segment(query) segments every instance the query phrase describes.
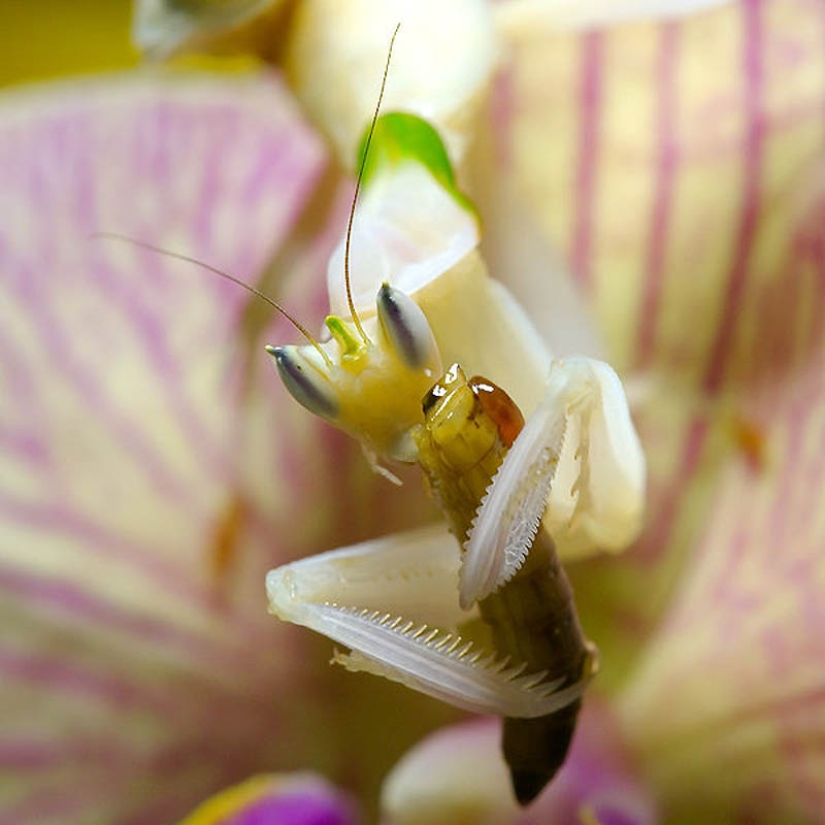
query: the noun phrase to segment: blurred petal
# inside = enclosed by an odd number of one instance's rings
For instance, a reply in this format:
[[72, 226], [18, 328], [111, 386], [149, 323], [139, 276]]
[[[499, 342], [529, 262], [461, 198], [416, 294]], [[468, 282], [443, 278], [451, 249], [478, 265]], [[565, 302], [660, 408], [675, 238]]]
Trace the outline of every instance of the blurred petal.
[[[507, 173], [496, 150], [494, 136], [486, 131], [480, 135], [468, 162], [471, 173], [473, 194], [482, 208], [484, 232], [481, 241], [481, 250], [491, 273], [506, 283], [508, 289], [528, 314], [552, 356], [583, 355], [605, 361], [605, 349], [601, 334], [580, 290], [539, 224], [525, 197], [519, 191], [513, 176]], [[495, 111], [498, 104], [494, 99], [490, 110]], [[541, 291], [536, 288], [537, 284], [543, 285]]]
[[420, 0], [414, 4], [398, 0], [375, 3], [368, 0], [303, 0], [296, 9], [288, 35], [284, 66], [298, 99], [335, 146], [340, 162], [348, 168], [355, 164], [357, 146], [375, 108], [392, 35], [397, 24], [401, 24], [395, 44], [383, 106], [385, 111], [396, 109], [417, 114], [432, 123], [444, 137], [453, 161], [459, 160], [476, 124], [477, 108], [489, 84], [497, 54], [497, 44], [490, 7], [482, 0]]
[[225, 790], [203, 803], [179, 825], [356, 825], [359, 821], [352, 802], [332, 785], [310, 774], [260, 775]]
[[571, 28], [586, 28], [621, 23], [638, 19], [680, 17], [706, 8], [725, 3], [730, 0], [624, 0], [620, 4], [602, 0], [509, 0], [496, 5], [496, 24], [501, 28], [518, 27], [524, 24], [533, 25], [537, 18], [560, 29]]
[[492, 825], [513, 821], [519, 808], [512, 795], [509, 773], [500, 751], [501, 722], [497, 719], [479, 719], [441, 730], [430, 736], [405, 755], [389, 774], [382, 789], [381, 806], [387, 825], [471, 825]]
[[[367, 524], [380, 533], [415, 515], [415, 493], [390, 495], [365, 467], [357, 449], [292, 403], [262, 353], [252, 360], [245, 337], [247, 293], [187, 265], [119, 243], [88, 238], [94, 230], [115, 230], [199, 257], [251, 281], [272, 253], [291, 249], [287, 239], [324, 166], [323, 149], [274, 80], [134, 79], [122, 78], [8, 94], [0, 106], [0, 381], [0, 444], [0, 612], [5, 630], [0, 648], [0, 818], [8, 822], [95, 822], [170, 821], [212, 791], [261, 767], [317, 761], [333, 770], [344, 763], [334, 740], [317, 752], [318, 730], [329, 731], [336, 703], [318, 703], [292, 632], [266, 615], [263, 575], [277, 562], [362, 536]], [[300, 316], [324, 299], [323, 267], [335, 236], [329, 233], [288, 260], [302, 279], [289, 303]], [[346, 757], [348, 775], [361, 782], [371, 769]], [[279, 322], [274, 339], [295, 333]]]
[[[782, 393], [767, 385], [753, 396], [752, 409], [763, 423], [763, 464], [759, 470], [746, 460], [729, 464], [724, 471], [692, 563], [661, 626], [645, 650], [641, 663], [619, 700], [622, 721], [650, 779], [659, 790], [666, 810], [685, 821], [816, 822], [825, 810], [825, 638], [825, 523], [822, 506], [825, 483], [825, 353], [819, 320], [819, 356]], [[819, 268], [807, 270], [814, 277], [825, 278], [825, 245], [819, 237]]]
[[[497, 165], [514, 193], [528, 202], [548, 239], [562, 252], [593, 307], [606, 340], [607, 360], [622, 373], [643, 369], [647, 394], [636, 406], [636, 422], [649, 462], [648, 526], [637, 547], [616, 564], [604, 559], [572, 573], [584, 624], [618, 659], [604, 679], [622, 678], [625, 663], [665, 605], [711, 505], [716, 474], [727, 459], [741, 455], [740, 438], [752, 416], [741, 389], [776, 382], [811, 359], [824, 287], [804, 262], [805, 239], [822, 237], [816, 202], [823, 183], [825, 58], [821, 43], [823, 5], [775, 0], [725, 6], [663, 24], [637, 24], [567, 36], [538, 23], [507, 31], [512, 58], [497, 86]], [[524, 305], [534, 316], [549, 280], [539, 280], [521, 293]]]
[[[744, 380], [757, 355], [767, 357], [771, 348], [748, 318], [762, 294], [787, 276], [783, 266], [812, 174], [822, 157], [825, 86], [821, 41], [822, 4], [789, 0], [735, 3], [668, 23], [627, 25], [580, 35], [560, 34], [538, 19], [507, 32], [510, 59], [497, 91], [498, 165], [513, 175], [516, 192], [526, 197], [549, 239], [564, 253], [593, 302], [614, 364], [619, 368], [654, 367], [694, 382], [718, 385], [723, 365]], [[795, 304], [780, 307], [784, 322], [792, 321]], [[718, 375], [704, 377], [712, 362]], [[544, 284], [535, 283], [537, 298]]]
[[556, 825], [579, 825], [586, 823], [649, 825], [657, 821], [654, 805], [635, 777], [633, 766], [621, 743], [615, 723], [605, 709], [591, 701], [586, 704], [567, 760], [552, 783], [528, 809], [521, 810], [512, 796], [509, 775], [500, 751], [501, 723], [499, 719], [481, 719], [444, 729], [426, 739], [405, 755], [389, 774], [382, 789], [381, 803], [385, 825], [520, 825], [550, 821]]
[[231, 52], [250, 51], [270, 56], [277, 47], [277, 40], [284, 35], [280, 29], [288, 18], [288, 4], [282, 0], [191, 0], [183, 3], [172, 0], [135, 0], [132, 34], [134, 44], [151, 56], [164, 57], [180, 50], [204, 49], [208, 51]]

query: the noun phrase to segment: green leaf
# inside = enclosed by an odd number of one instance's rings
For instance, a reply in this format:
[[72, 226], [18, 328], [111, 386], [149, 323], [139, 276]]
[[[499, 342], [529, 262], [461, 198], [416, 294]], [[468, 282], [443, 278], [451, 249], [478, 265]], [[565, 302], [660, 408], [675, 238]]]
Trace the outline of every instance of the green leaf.
[[[442, 139], [434, 127], [423, 119], [413, 114], [401, 112], [390, 112], [380, 116], [375, 123], [368, 147], [369, 127], [365, 132], [360, 144], [358, 155], [359, 168], [364, 165], [362, 183], [365, 189], [377, 175], [410, 161], [423, 165], [460, 206], [478, 218], [477, 206], [457, 187], [454, 173]], [[365, 164], [364, 159], [367, 148], [369, 153]]]

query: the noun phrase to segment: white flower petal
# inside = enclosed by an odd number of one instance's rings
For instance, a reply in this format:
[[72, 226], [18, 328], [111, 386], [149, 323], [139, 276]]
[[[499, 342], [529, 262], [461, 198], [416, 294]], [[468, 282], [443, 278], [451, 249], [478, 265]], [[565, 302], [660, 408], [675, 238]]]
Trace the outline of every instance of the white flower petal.
[[417, 745], [394, 766], [383, 784], [381, 795], [381, 808], [391, 825], [458, 825], [469, 823], [476, 825], [502, 825], [516, 820], [519, 809], [512, 795], [507, 767], [501, 756], [501, 723], [488, 717], [440, 730]]
[[357, 145], [373, 113], [393, 31], [400, 24], [384, 100], [384, 111], [398, 109], [417, 114], [432, 123], [446, 140], [452, 160], [459, 160], [474, 122], [476, 107], [491, 77], [497, 54], [497, 44], [490, 8], [483, 0], [421, 0], [415, 3], [393, 0], [377, 3], [366, 0], [303, 0], [296, 10], [288, 40], [285, 67], [299, 99], [335, 145], [341, 162], [350, 169], [355, 165]]

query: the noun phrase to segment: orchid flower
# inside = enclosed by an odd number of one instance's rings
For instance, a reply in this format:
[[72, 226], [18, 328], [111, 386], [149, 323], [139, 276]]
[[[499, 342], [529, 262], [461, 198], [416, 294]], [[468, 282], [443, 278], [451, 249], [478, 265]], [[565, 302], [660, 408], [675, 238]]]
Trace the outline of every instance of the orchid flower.
[[263, 583], [267, 569], [293, 558], [310, 555], [340, 542], [419, 523], [427, 508], [419, 487], [410, 484], [388, 497], [384, 480], [373, 476], [356, 447], [310, 419], [278, 384], [260, 340], [288, 341], [290, 326], [255, 315], [244, 291], [188, 265], [129, 245], [90, 237], [107, 229], [197, 256], [251, 281], [275, 249], [285, 262], [271, 269], [278, 296], [311, 325], [339, 222], [300, 238], [301, 217], [322, 185], [327, 158], [323, 145], [303, 123], [282, 85], [270, 78], [147, 78], [123, 76], [8, 93], [0, 114], [3, 220], [0, 228], [2, 471], [2, 721], [0, 819], [6, 822], [173, 822], [214, 791], [263, 769], [288, 770], [301, 763], [340, 777], [346, 764], [353, 786], [372, 796], [387, 763], [447, 712], [409, 697], [391, 698], [407, 707], [407, 720], [386, 756], [351, 760], [349, 747], [370, 753], [369, 736], [340, 735], [338, 748], [323, 741], [345, 716], [324, 710], [323, 692], [337, 693], [355, 715], [360, 702], [380, 702], [381, 688], [368, 699], [352, 694], [349, 681], [314, 680], [317, 659], [290, 630], [267, 615]]
[[[412, 483], [390, 496], [347, 441], [310, 420], [248, 355], [263, 328], [240, 295], [177, 264], [128, 248], [85, 243], [88, 232], [110, 229], [188, 252], [250, 280], [272, 253], [274, 293], [304, 320], [326, 308], [320, 276], [341, 221], [306, 247], [301, 205], [317, 185], [321, 201], [341, 205], [322, 176], [323, 152], [275, 83], [212, 79], [163, 85], [119, 79], [71, 93], [69, 88], [6, 97], [2, 106], [3, 220], [2, 234], [3, 514], [3, 815], [9, 822], [170, 821], [215, 789], [260, 770], [314, 767], [370, 798], [375, 778], [443, 706], [385, 686], [317, 672], [301, 638], [262, 614], [261, 576], [273, 564], [417, 522], [424, 506]], [[819, 5], [777, 2], [724, 8], [678, 22], [562, 34], [550, 24], [509, 32], [512, 59], [497, 86], [501, 169], [498, 223], [486, 222], [485, 237], [501, 241], [497, 227], [524, 225], [509, 196], [519, 188], [540, 231], [531, 253], [548, 237], [572, 262], [617, 368], [646, 370], [637, 422], [651, 461], [649, 526], [629, 553], [571, 567], [583, 622], [602, 648], [601, 703], [588, 702], [567, 767], [526, 817], [653, 820], [657, 810], [672, 820], [814, 821], [821, 810], [821, 520], [819, 516], [822, 387], [821, 24]], [[497, 750], [495, 721], [444, 733], [402, 762], [384, 786], [384, 816], [398, 822], [518, 821]], [[531, 268], [492, 269], [538, 315], [547, 286]], [[306, 812], [310, 793], [288, 795], [288, 779], [273, 784]], [[287, 341], [287, 326], [267, 328], [266, 340]], [[631, 103], [636, 116], [620, 124], [614, 113]], [[486, 253], [490, 263], [507, 256], [499, 242]]]

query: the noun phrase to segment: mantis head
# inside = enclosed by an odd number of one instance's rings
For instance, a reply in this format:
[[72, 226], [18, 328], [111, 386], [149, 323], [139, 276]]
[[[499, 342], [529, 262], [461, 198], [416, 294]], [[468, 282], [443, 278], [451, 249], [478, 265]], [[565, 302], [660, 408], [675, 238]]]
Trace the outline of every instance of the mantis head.
[[376, 298], [377, 316], [366, 325], [349, 323], [334, 315], [325, 320], [332, 338], [323, 344], [266, 348], [275, 360], [282, 381], [293, 397], [307, 409], [357, 438], [371, 458], [414, 462], [418, 453], [409, 432], [422, 420], [421, 401], [441, 371], [441, 360], [434, 336], [425, 315], [415, 302], [401, 291], [384, 282]]

